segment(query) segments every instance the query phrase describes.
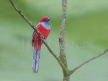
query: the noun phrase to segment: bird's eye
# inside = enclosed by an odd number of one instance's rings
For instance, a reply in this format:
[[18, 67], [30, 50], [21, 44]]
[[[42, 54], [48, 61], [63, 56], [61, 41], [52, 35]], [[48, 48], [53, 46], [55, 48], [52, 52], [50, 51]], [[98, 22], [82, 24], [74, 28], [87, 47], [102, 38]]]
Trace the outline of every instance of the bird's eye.
[[43, 21], [46, 21], [46, 19], [43, 19]]

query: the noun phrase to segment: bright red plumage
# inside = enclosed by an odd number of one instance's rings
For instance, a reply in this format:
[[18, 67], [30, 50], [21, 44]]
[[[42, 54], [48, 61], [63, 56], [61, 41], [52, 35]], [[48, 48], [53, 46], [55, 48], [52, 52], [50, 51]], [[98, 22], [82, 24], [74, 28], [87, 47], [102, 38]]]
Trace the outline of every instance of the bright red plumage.
[[[40, 51], [42, 43], [42, 42], [37, 33], [35, 34], [34, 34], [33, 38], [34, 42], [33, 40], [33, 46], [37, 48], [35, 49], [38, 51]], [[50, 32], [50, 29], [45, 29], [41, 24], [41, 22], [38, 29], [40, 33], [41, 33], [45, 40], [47, 38]]]
[[[32, 44], [34, 48], [33, 60], [33, 64], [32, 68], [34, 72], [38, 72], [39, 63], [40, 53], [41, 47], [43, 43], [37, 33], [34, 31], [32, 40]], [[40, 21], [40, 23], [36, 26], [38, 29], [38, 30], [44, 38], [46, 41], [46, 39], [48, 36], [50, 32], [50, 26], [48, 22], [50, 19], [47, 17], [43, 17]]]

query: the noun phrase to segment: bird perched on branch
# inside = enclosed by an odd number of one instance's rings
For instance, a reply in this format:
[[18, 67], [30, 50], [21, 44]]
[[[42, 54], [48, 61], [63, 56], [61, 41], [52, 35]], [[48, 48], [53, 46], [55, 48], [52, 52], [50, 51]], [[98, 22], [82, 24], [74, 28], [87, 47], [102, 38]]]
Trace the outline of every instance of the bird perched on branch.
[[[32, 46], [34, 47], [33, 58], [33, 65], [32, 66], [33, 72], [38, 72], [39, 65], [40, 53], [41, 47], [43, 43], [40, 38], [36, 32], [36, 31], [33, 32], [32, 41]], [[45, 17], [43, 17], [40, 21], [40, 23], [36, 26], [38, 30], [41, 34], [44, 39], [45, 39], [45, 41], [48, 36], [50, 32], [50, 24], [48, 23], [50, 19], [51, 18]]]

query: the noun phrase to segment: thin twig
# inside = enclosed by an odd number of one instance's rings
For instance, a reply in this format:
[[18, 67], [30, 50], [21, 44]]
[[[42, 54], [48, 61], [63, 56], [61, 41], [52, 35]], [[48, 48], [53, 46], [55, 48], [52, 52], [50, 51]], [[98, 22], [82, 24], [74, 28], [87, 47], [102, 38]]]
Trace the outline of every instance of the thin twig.
[[67, 69], [67, 61], [65, 53], [65, 44], [64, 39], [65, 35], [64, 37], [65, 33], [65, 29], [66, 21], [66, 14], [67, 4], [67, 0], [62, 0], [62, 14], [63, 12], [62, 16], [62, 20], [60, 30], [60, 35], [59, 39], [60, 53], [60, 58], [61, 60], [64, 64]]
[[107, 52], [108, 52], [108, 49], [107, 49], [100, 54], [90, 59], [78, 66], [72, 70], [71, 69], [69, 73], [71, 76], [71, 74], [84, 65], [93, 60], [94, 60], [103, 55]]

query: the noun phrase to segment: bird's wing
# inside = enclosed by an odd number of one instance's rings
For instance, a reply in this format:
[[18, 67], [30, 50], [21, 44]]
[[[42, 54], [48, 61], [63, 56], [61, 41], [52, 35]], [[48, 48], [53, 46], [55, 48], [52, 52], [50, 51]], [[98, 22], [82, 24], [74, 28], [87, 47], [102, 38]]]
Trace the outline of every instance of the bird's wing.
[[[33, 47], [33, 42], [34, 42], [33, 38], [36, 33], [36, 31], [34, 31], [32, 35], [32, 45]], [[40, 26], [40, 24], [39, 24], [36, 26], [37, 30]]]

